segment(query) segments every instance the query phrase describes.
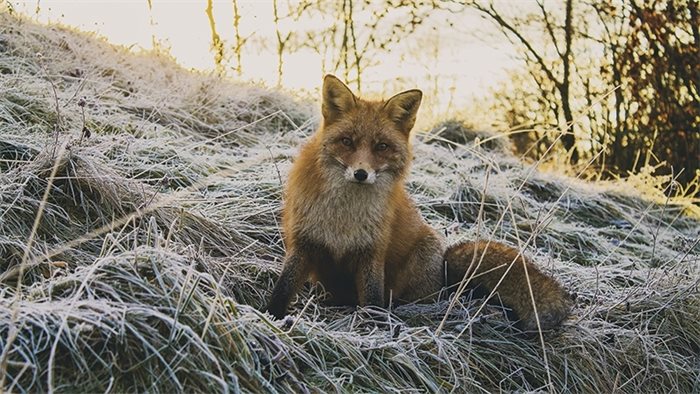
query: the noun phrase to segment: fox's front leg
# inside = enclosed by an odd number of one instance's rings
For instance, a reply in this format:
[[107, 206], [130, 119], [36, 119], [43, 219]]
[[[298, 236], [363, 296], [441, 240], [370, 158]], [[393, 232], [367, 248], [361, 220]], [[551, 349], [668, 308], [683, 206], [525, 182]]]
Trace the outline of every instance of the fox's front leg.
[[290, 302], [293, 296], [297, 293], [308, 277], [309, 271], [308, 260], [297, 253], [292, 253], [286, 258], [283, 269], [275, 285], [269, 302], [266, 309], [270, 314], [279, 319], [285, 316]]
[[358, 303], [360, 306], [373, 305], [385, 307], [384, 292], [384, 284], [385, 280], [384, 269], [384, 262], [374, 258], [359, 267], [356, 276], [356, 282], [358, 294]]

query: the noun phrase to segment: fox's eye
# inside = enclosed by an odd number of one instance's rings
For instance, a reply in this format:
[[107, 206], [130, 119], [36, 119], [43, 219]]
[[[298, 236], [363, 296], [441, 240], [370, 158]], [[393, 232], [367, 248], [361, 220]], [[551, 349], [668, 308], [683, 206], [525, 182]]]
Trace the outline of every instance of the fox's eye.
[[345, 137], [341, 139], [342, 144], [346, 146], [351, 146], [352, 144], [352, 140], [350, 138], [346, 137]]
[[388, 149], [388, 145], [385, 143], [380, 143], [376, 145], [375, 148], [378, 151], [384, 151]]

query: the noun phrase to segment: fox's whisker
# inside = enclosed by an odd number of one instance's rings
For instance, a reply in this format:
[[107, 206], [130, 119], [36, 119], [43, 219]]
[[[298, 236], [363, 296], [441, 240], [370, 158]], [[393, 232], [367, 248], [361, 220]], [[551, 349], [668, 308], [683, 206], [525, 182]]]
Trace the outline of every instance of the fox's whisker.
[[334, 159], [345, 168], [349, 167], [343, 160], [336, 156], [332, 156], [333, 158]]

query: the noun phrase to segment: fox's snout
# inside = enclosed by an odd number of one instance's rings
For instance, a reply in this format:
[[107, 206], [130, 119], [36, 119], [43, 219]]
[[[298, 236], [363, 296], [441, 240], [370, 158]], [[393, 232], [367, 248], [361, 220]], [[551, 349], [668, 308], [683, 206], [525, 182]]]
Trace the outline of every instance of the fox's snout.
[[365, 181], [368, 177], [368, 173], [363, 169], [359, 169], [355, 171], [354, 172], [354, 178], [359, 181], [361, 182]]
[[358, 183], [373, 184], [376, 180], [376, 172], [372, 169], [368, 169], [363, 166], [348, 166], [344, 174], [345, 178], [349, 181]]

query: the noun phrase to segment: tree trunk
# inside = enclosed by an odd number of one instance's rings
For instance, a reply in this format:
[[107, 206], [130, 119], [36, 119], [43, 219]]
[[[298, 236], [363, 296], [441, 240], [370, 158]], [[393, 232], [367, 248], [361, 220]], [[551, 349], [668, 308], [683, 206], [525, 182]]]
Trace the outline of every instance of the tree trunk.
[[562, 57], [563, 65], [563, 81], [557, 86], [562, 100], [562, 108], [563, 114], [566, 124], [566, 132], [561, 139], [565, 148], [570, 154], [570, 163], [575, 164], [579, 161], [578, 151], [576, 147], [575, 126], [573, 116], [570, 105], [570, 79], [571, 57], [571, 51], [573, 30], [572, 19], [572, 4], [573, 0], [567, 0], [566, 5], [566, 13], [564, 29], [565, 29], [565, 51]]

